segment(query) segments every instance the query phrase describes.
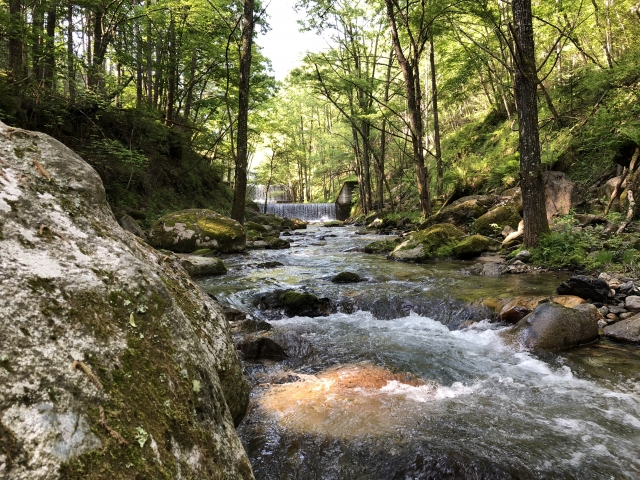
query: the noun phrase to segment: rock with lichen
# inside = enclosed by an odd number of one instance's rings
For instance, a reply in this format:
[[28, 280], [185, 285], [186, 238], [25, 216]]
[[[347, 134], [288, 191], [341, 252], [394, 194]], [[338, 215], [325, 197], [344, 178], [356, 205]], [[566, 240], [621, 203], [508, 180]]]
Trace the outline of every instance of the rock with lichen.
[[179, 253], [191, 253], [202, 248], [213, 249], [221, 253], [229, 253], [240, 252], [245, 249], [246, 236], [243, 227], [236, 221], [210, 210], [202, 209], [190, 209], [171, 213], [164, 216], [154, 223], [147, 233], [149, 244], [155, 247], [164, 249]]
[[449, 224], [436, 224], [426, 229], [415, 232], [393, 250], [389, 256], [391, 260], [410, 262], [422, 262], [433, 258], [448, 257], [452, 255], [452, 249], [464, 235], [462, 231], [453, 225]]
[[111, 478], [253, 478], [251, 467], [234, 428], [246, 409], [249, 392], [226, 320], [219, 306], [192, 283], [177, 257], [158, 252], [119, 227], [107, 203], [104, 188], [97, 173], [77, 155], [49, 136], [6, 127], [0, 122], [0, 331], [0, 477], [4, 479]]

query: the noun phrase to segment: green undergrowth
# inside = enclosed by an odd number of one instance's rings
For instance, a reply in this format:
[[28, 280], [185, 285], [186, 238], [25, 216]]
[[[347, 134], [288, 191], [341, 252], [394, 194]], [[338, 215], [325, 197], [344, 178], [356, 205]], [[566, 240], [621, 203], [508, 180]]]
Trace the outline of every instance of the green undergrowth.
[[71, 148], [98, 172], [104, 184], [108, 200], [116, 215], [131, 214], [145, 228], [149, 227], [156, 219], [169, 212], [190, 208], [208, 208], [228, 216], [231, 209], [232, 192], [223, 180], [224, 168], [218, 161], [213, 162], [199, 153], [200, 147], [191, 141], [196, 131], [196, 126], [164, 125], [161, 112], [141, 108], [119, 108], [91, 97], [79, 98], [74, 105], [54, 95], [45, 96], [24, 90], [20, 90], [21, 108], [12, 115], [4, 114], [1, 119], [9, 125], [49, 134]]
[[[589, 272], [606, 271], [614, 271], [635, 276], [640, 275], [640, 239], [634, 234], [624, 233], [620, 235], [612, 234], [604, 234], [602, 225], [587, 229], [580, 228], [572, 216], [565, 216], [552, 232], [540, 238], [538, 247], [529, 250], [532, 254], [531, 261], [534, 265], [555, 269], [566, 269], [581, 270]], [[615, 216], [620, 214], [611, 214], [611, 219], [615, 220]]]

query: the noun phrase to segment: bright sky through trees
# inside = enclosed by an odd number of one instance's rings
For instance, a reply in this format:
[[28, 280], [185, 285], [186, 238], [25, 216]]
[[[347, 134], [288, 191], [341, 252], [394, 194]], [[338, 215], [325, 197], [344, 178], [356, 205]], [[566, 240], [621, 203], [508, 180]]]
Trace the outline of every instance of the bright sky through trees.
[[284, 80], [289, 71], [299, 64], [306, 51], [316, 52], [327, 47], [326, 41], [314, 32], [299, 32], [300, 26], [296, 21], [304, 19], [304, 11], [295, 13], [294, 6], [297, 0], [271, 0], [267, 5], [268, 22], [271, 28], [267, 33], [260, 34], [257, 39], [257, 43], [263, 48], [263, 54], [272, 61], [273, 70], [277, 80]]

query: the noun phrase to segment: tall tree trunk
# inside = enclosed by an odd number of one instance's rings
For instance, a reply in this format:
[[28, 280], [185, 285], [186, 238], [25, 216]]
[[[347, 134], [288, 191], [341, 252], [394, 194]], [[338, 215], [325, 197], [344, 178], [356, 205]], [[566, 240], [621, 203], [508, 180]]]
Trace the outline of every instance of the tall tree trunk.
[[56, 4], [51, 4], [47, 13], [45, 46], [45, 58], [44, 73], [43, 75], [46, 88], [50, 90], [55, 90], [55, 54], [54, 50], [55, 46], [54, 39], [55, 31], [57, 20], [57, 15]]
[[103, 27], [104, 13], [99, 7], [95, 12], [93, 20], [93, 59], [90, 64], [89, 87], [97, 91], [102, 90], [104, 86], [104, 63], [108, 44], [108, 40], [104, 35]]
[[390, 24], [392, 40], [397, 59], [403, 73], [405, 86], [411, 131], [411, 137], [420, 203], [422, 213], [425, 218], [431, 215], [432, 207], [428, 181], [429, 177], [427, 168], [425, 164], [423, 143], [424, 135], [424, 129], [422, 117], [420, 81], [419, 74], [419, 58], [414, 58], [418, 55], [416, 51], [410, 63], [404, 54], [398, 33], [392, 0], [385, 0], [388, 19]]
[[22, 4], [21, 0], [9, 0], [10, 25], [9, 36], [9, 61], [11, 78], [14, 82], [23, 80], [25, 76], [24, 61], [23, 55], [24, 55], [23, 33], [24, 23], [22, 9]]
[[545, 188], [542, 170], [538, 126], [537, 86], [538, 82], [535, 55], [531, 5], [531, 0], [512, 0], [512, 6], [514, 26], [513, 33], [515, 44], [515, 94], [519, 124], [520, 173], [523, 200], [524, 236], [524, 242], [526, 247], [533, 247], [537, 246], [540, 235], [549, 231], [545, 201]]
[[32, 14], [32, 53], [31, 57], [32, 63], [32, 74], [38, 83], [42, 82], [44, 75], [44, 37], [44, 6], [42, 1], [37, 1], [33, 7]]
[[69, 0], [67, 7], [67, 78], [69, 93], [69, 98], [72, 104], [75, 102], [76, 91], [75, 72], [75, 61], [74, 42], [73, 35], [74, 37], [73, 16], [73, 0]]
[[136, 45], [136, 107], [141, 108], [143, 101], [143, 54], [142, 35], [140, 29], [140, 27], [137, 23], [134, 27], [134, 33]]
[[185, 102], [184, 115], [185, 119], [188, 120], [190, 115], [193, 101], [193, 92], [195, 85], [196, 70], [197, 66], [198, 56], [198, 52], [196, 48], [193, 49], [190, 68], [189, 80], [187, 89], [187, 93]]
[[[148, 13], [145, 20], [146, 36], [146, 101], [149, 106], [153, 105], [154, 100], [153, 75], [153, 56], [152, 33], [152, 23]], [[147, 12], [151, 7], [151, 0], [147, 0], [146, 5]]]
[[175, 21], [172, 13], [169, 26], [168, 47], [168, 75], [166, 111], [165, 121], [167, 124], [174, 121], [174, 113], [175, 95], [177, 80], [176, 41]]
[[443, 182], [443, 170], [441, 146], [438, 99], [438, 95], [435, 60], [435, 51], [433, 37], [433, 33], [430, 37], [430, 68], [431, 80], [432, 102], [434, 129], [434, 136], [435, 152], [437, 176], [437, 186], [436, 191], [438, 196], [442, 196]]
[[235, 183], [231, 217], [243, 225], [245, 213], [248, 159], [248, 119], [250, 84], [250, 75], [252, 55], [252, 48], [254, 29], [254, 0], [244, 0], [242, 42], [240, 57], [239, 96], [239, 103], [237, 133], [237, 151], [235, 171]]

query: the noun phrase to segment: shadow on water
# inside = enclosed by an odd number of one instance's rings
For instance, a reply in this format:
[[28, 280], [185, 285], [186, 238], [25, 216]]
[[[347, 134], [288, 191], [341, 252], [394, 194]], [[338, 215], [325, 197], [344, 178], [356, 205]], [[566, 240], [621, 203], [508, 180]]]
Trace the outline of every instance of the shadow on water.
[[[260, 317], [254, 306], [255, 296], [278, 289], [296, 288], [329, 298], [342, 308], [327, 317], [277, 317], [272, 335], [298, 338], [303, 348], [282, 363], [247, 363], [245, 367], [254, 386], [250, 409], [239, 431], [258, 479], [555, 478], [640, 478], [640, 357], [638, 348], [606, 342], [565, 352], [533, 355], [504, 344], [499, 334], [504, 327], [484, 321], [469, 324], [466, 320], [482, 320], [488, 314], [467, 304], [488, 296], [506, 298], [518, 295], [551, 295], [566, 275], [478, 277], [465, 273], [470, 262], [442, 262], [423, 266], [387, 262], [383, 257], [344, 251], [380, 238], [355, 236], [350, 229], [332, 230], [318, 227], [291, 237], [296, 240], [289, 251], [264, 251], [226, 258], [230, 275], [203, 280], [200, 284], [223, 302]], [[357, 284], [335, 285], [330, 280], [338, 272], [352, 270], [368, 280]], [[255, 266], [266, 261], [280, 261], [284, 266], [266, 270]]]

